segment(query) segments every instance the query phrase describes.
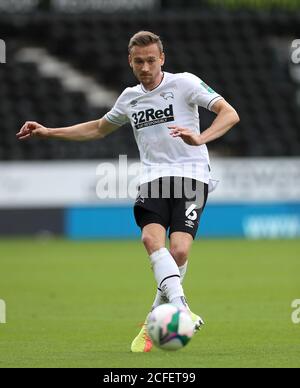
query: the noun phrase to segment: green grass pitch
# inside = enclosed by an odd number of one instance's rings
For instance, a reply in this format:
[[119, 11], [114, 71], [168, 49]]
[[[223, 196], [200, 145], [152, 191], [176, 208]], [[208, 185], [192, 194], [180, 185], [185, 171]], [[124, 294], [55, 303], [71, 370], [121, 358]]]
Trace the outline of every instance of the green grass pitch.
[[195, 242], [190, 258], [190, 264], [185, 283], [185, 290], [192, 309], [206, 320], [206, 327], [195, 336], [186, 348], [178, 352], [164, 352], [157, 349], [148, 354], [130, 354], [130, 342], [138, 332], [138, 324], [144, 320], [154, 298], [155, 285], [147, 256], [140, 242], [71, 242], [59, 240], [0, 240], [0, 299], [5, 300], [7, 308], [7, 324], [0, 324], [0, 367], [160, 367], [300, 367], [300, 326], [292, 323], [292, 301], [300, 298], [300, 241], [260, 241], [212, 240]]

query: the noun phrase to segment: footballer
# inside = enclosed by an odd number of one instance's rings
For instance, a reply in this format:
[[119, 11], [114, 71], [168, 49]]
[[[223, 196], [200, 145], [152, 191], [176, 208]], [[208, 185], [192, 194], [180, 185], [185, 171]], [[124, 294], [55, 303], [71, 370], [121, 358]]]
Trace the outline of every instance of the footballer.
[[[208, 195], [214, 188], [215, 184], [211, 177], [209, 154], [206, 144], [223, 136], [239, 121], [239, 116], [233, 107], [195, 75], [188, 73], [173, 74], [163, 71], [165, 56], [162, 42], [159, 36], [147, 31], [140, 31], [131, 38], [129, 44], [129, 63], [139, 83], [136, 87], [128, 87], [120, 96], [112, 109], [102, 119], [63, 128], [48, 128], [36, 122], [26, 122], [17, 135], [20, 140], [25, 140], [33, 136], [78, 141], [101, 139], [127, 123], [131, 124], [139, 150], [142, 167], [139, 190], [134, 208], [134, 213], [137, 225], [141, 228], [142, 240], [150, 260], [157, 286], [157, 293], [151, 310], [164, 303], [171, 303], [190, 312], [196, 331], [204, 324], [203, 320], [191, 311], [186, 299], [182, 285], [187, 269], [190, 248], [196, 236], [201, 215], [205, 207]], [[153, 345], [147, 333], [147, 319], [141, 330], [131, 345], [131, 352], [149, 352]], [[199, 106], [214, 112], [216, 117], [211, 126], [204, 131], [200, 131]], [[167, 250], [167, 237], [171, 243]]]

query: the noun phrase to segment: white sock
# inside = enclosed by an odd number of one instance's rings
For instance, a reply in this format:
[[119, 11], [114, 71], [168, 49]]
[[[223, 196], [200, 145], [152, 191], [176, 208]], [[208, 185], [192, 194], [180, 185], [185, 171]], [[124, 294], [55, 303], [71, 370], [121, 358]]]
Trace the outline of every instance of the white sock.
[[165, 295], [163, 294], [161, 289], [157, 289], [157, 293], [154, 301], [152, 307], [152, 311], [157, 307], [163, 304], [169, 303], [169, 301]]
[[[186, 261], [186, 262], [183, 266], [179, 267], [180, 275], [181, 279], [181, 283], [182, 285], [186, 274], [188, 265], [188, 261]], [[174, 303], [174, 301], [173, 300], [173, 304], [178, 305], [178, 307], [180, 307], [180, 303], [182, 302], [184, 303], [186, 308], [190, 311], [190, 309], [187, 301], [185, 297], [183, 301], [179, 301], [178, 300], [178, 304]]]
[[181, 283], [182, 285], [187, 271], [188, 261], [186, 261], [186, 262], [183, 266], [179, 267], [180, 276], [181, 280]]
[[177, 298], [184, 297], [184, 293], [180, 281], [180, 274], [179, 269], [174, 259], [166, 248], [162, 248], [151, 255], [150, 258], [155, 277], [158, 287], [167, 298], [171, 302]]
[[184, 296], [182, 297], [178, 297], [172, 300], [172, 304], [178, 307], [179, 308], [183, 308], [189, 310], [189, 308], [186, 300]]
[[[169, 302], [168, 298], [163, 294], [161, 289], [157, 289], [157, 291], [155, 299], [152, 305], [152, 311], [157, 307], [161, 305]], [[180, 277], [181, 284], [183, 284], [184, 279], [187, 271], [188, 261], [186, 261], [186, 262], [183, 266], [179, 267]]]

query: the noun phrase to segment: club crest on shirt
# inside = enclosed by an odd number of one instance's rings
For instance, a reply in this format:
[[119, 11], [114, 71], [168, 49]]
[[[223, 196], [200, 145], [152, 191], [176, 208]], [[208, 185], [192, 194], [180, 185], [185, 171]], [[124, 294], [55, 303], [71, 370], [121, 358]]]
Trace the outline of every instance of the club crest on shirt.
[[174, 93], [172, 92], [164, 92], [159, 95], [164, 98], [166, 100], [170, 99], [174, 99]]

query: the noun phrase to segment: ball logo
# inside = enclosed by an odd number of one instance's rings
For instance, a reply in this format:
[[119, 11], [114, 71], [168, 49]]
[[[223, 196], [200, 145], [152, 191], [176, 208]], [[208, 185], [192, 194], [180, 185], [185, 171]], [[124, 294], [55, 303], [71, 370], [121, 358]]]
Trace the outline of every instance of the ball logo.
[[294, 310], [292, 314], [292, 322], [295, 324], [300, 324], [300, 299], [298, 299], [293, 301], [291, 306]]
[[197, 220], [197, 218], [198, 216], [196, 211], [195, 210], [197, 207], [198, 206], [194, 204], [190, 206], [187, 210], [185, 214], [186, 216], [189, 220], [193, 221]]
[[5, 301], [0, 299], [0, 324], [5, 324], [6, 322], [6, 306]]

